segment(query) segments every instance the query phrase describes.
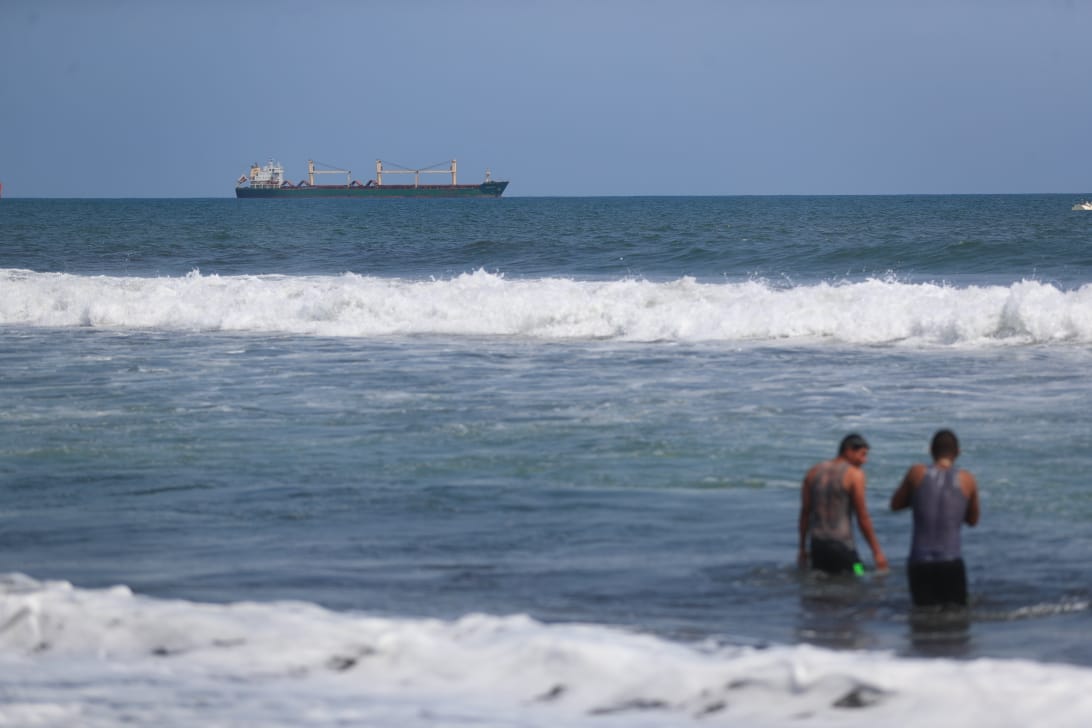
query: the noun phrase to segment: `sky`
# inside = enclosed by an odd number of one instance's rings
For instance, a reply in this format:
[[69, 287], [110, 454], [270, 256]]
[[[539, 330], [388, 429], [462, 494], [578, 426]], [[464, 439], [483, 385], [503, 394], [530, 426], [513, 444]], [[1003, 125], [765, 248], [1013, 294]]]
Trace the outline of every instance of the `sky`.
[[1092, 192], [1092, 0], [346, 0], [0, 0], [0, 177], [4, 197], [228, 197], [251, 163], [277, 159], [293, 181], [305, 178], [307, 159], [349, 169], [363, 182], [374, 177], [375, 160], [417, 169], [458, 158], [460, 183], [481, 181], [486, 170], [510, 183], [506, 196], [859, 194]]

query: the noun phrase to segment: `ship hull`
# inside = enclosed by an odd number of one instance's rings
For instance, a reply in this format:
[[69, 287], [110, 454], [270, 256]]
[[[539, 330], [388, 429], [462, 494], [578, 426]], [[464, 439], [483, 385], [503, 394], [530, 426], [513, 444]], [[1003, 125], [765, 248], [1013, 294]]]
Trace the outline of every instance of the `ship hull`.
[[374, 185], [368, 186], [322, 185], [291, 187], [254, 187], [244, 186], [236, 187], [236, 198], [270, 198], [289, 199], [334, 198], [499, 198], [507, 187], [508, 181], [491, 181], [474, 185]]

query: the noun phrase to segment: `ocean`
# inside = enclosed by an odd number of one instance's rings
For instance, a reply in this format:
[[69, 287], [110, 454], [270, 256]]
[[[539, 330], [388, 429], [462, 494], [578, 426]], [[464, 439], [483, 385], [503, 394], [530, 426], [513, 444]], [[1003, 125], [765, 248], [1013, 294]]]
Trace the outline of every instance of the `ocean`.
[[[1072, 211], [1074, 195], [957, 196], [510, 198], [495, 200], [0, 200], [0, 726], [534, 726], [839, 725], [1088, 726], [1092, 715], [1092, 213]], [[907, 467], [928, 460], [928, 439], [942, 426], [954, 429], [981, 490], [982, 522], [962, 534], [972, 602], [965, 617], [913, 612], [904, 575], [911, 517], [887, 504]], [[869, 438], [868, 506], [892, 572], [825, 580], [795, 567], [801, 477], [850, 431]]]

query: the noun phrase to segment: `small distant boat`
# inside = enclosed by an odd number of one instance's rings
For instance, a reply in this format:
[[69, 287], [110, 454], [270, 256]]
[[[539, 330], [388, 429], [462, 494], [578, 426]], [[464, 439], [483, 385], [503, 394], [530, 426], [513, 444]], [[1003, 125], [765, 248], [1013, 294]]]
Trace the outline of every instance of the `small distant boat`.
[[[440, 165], [422, 169], [389, 168], [379, 159], [376, 163], [376, 178], [365, 183], [353, 179], [349, 170], [335, 168], [308, 160], [308, 178], [295, 184], [285, 179], [283, 166], [271, 159], [265, 166], [253, 164], [248, 175], [241, 175], [236, 182], [236, 197], [241, 198], [301, 198], [324, 197], [384, 198], [403, 197], [437, 198], [450, 197], [500, 197], [508, 185], [507, 181], [493, 180], [488, 169], [482, 184], [457, 184], [457, 164], [454, 159], [444, 169], [437, 169]], [[345, 184], [316, 184], [315, 177], [321, 174], [345, 174]], [[426, 174], [450, 175], [450, 184], [421, 184], [420, 176]], [[392, 184], [384, 180], [384, 175], [405, 174], [413, 175], [413, 184]], [[315, 164], [328, 168], [319, 170]]]
[[1092, 211], [1092, 201], [1083, 201], [1073, 205], [1072, 210], [1075, 211]]

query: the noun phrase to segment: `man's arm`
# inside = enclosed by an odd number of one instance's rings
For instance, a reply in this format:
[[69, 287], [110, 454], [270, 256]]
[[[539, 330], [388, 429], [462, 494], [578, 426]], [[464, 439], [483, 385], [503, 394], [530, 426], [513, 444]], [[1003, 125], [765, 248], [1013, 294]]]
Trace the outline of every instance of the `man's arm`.
[[967, 498], [967, 508], [965, 513], [964, 520], [969, 526], [974, 526], [978, 523], [980, 515], [979, 499], [976, 479], [971, 473], [965, 470], [960, 471], [961, 486]]
[[877, 571], [888, 571], [888, 563], [876, 537], [869, 513], [865, 496], [866, 484], [866, 476], [859, 468], [850, 468], [847, 473], [848, 484], [852, 501], [857, 515], [858, 527], [862, 535], [866, 540], [873, 554]]
[[913, 491], [924, 475], [926, 468], [921, 464], [917, 464], [908, 469], [899, 487], [892, 496], [890, 503], [891, 510], [896, 511], [904, 509], [911, 505]]

